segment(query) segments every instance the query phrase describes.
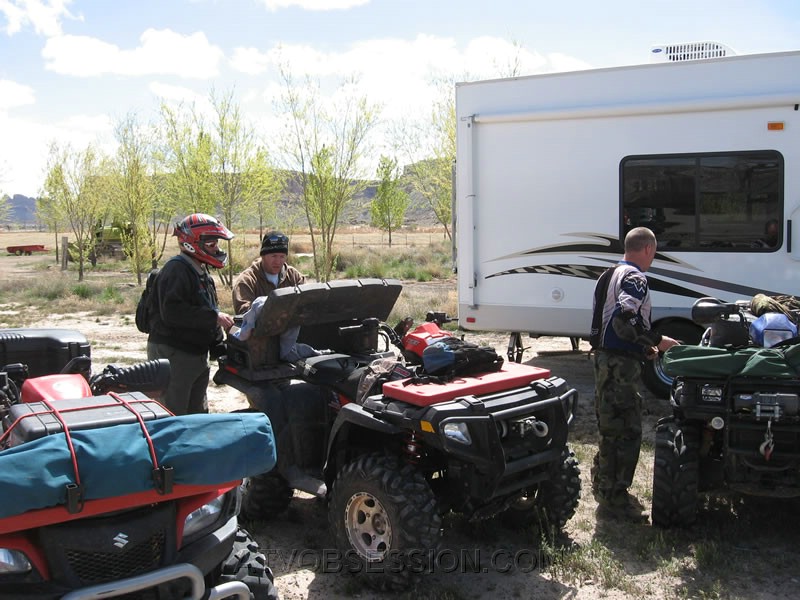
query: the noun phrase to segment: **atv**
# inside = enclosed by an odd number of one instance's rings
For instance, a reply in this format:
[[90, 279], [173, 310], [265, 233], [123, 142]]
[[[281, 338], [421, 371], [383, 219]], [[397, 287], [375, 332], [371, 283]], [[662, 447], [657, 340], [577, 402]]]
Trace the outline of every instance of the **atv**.
[[0, 598], [35, 600], [86, 600], [100, 598], [195, 600], [231, 598], [259, 600], [277, 599], [272, 574], [256, 542], [238, 523], [241, 479], [274, 466], [274, 441], [268, 420], [261, 414], [197, 415], [176, 418], [155, 400], [170, 380], [167, 360], [149, 361], [126, 367], [111, 365], [92, 375], [89, 345], [81, 334], [68, 330], [0, 329], [0, 443], [0, 488], [4, 493], [0, 512]]
[[[245, 342], [230, 335], [214, 381], [241, 390], [254, 408], [289, 411], [288, 416], [275, 418], [272, 423], [287, 422], [282, 432], [277, 426], [278, 468], [247, 480], [243, 509], [244, 515], [265, 520], [288, 507], [295, 487], [324, 498], [328, 506], [329, 526], [348, 572], [359, 574], [372, 588], [402, 590], [430, 568], [442, 531], [443, 515], [451, 510], [478, 520], [498, 515], [515, 529], [538, 523], [550, 531], [561, 529], [574, 514], [581, 493], [578, 463], [566, 440], [577, 402], [577, 391], [545, 369], [508, 362], [493, 371], [442, 380], [426, 372], [422, 358], [426, 347], [453, 334], [441, 328], [447, 315], [430, 313], [427, 321], [415, 327], [409, 318], [392, 327], [385, 323], [403, 287], [397, 280], [337, 280], [275, 290], [266, 298], [251, 336]], [[276, 361], [278, 335], [292, 327], [300, 327], [299, 341], [326, 352], [292, 363]], [[308, 476], [297, 478], [286, 473], [299, 468]]]
[[653, 478], [652, 519], [654, 525], [665, 527], [691, 525], [696, 521], [700, 495], [725, 491], [749, 495], [783, 497], [800, 496], [800, 346], [797, 339], [796, 314], [771, 312], [755, 315], [747, 301], [725, 303], [713, 298], [702, 298], [694, 303], [692, 319], [706, 329], [698, 346], [673, 346], [663, 357], [665, 369], [674, 379], [671, 394], [672, 415], [660, 419], [657, 424]]

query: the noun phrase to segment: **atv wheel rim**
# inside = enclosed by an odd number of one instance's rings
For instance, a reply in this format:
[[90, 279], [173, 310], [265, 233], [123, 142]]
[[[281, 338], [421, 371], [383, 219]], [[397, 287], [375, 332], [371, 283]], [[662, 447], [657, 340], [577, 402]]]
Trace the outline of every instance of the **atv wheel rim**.
[[345, 527], [350, 544], [360, 557], [369, 562], [381, 561], [391, 547], [392, 539], [392, 533], [391, 524], [385, 509], [377, 498], [365, 492], [361, 492], [351, 496], [345, 508]]

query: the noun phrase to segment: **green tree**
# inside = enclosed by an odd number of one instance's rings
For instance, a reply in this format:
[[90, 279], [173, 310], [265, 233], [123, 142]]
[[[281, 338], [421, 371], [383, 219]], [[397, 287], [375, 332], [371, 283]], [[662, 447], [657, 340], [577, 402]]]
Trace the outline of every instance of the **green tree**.
[[175, 107], [162, 103], [160, 109], [160, 133], [158, 137], [160, 144], [157, 153], [160, 175], [157, 182], [159, 199], [150, 218], [149, 228], [155, 241], [154, 266], [163, 255], [173, 232], [173, 218], [197, 212], [214, 214], [216, 210], [212, 178], [212, 143], [204, 122], [195, 109], [182, 103]]
[[377, 177], [379, 181], [375, 197], [371, 203], [370, 208], [372, 224], [380, 229], [388, 232], [389, 246], [392, 246], [392, 232], [398, 229], [403, 225], [409, 202], [408, 194], [400, 186], [401, 176], [396, 159], [385, 156], [381, 156], [377, 172]]
[[160, 114], [161, 126], [160, 138], [163, 144], [160, 151], [161, 169], [165, 177], [161, 183], [161, 190], [170, 201], [170, 205], [173, 210], [169, 217], [197, 212], [213, 214], [216, 207], [212, 177], [212, 143], [211, 138], [202, 119], [194, 109], [183, 104], [173, 108], [162, 102]]
[[60, 262], [60, 246], [59, 233], [65, 225], [65, 220], [58, 203], [51, 197], [47, 195], [40, 195], [35, 201], [37, 218], [54, 234], [55, 260], [56, 265]]
[[408, 164], [406, 172], [413, 190], [427, 202], [440, 224], [444, 227], [445, 235], [451, 238], [452, 204], [452, 184], [456, 153], [456, 134], [454, 84], [452, 80], [439, 81], [439, 98], [434, 104], [427, 120], [415, 123], [405, 123], [394, 131], [395, 143]]
[[[409, 165], [407, 171], [414, 191], [426, 200], [443, 228], [448, 238], [452, 237], [453, 174], [456, 158], [455, 75], [433, 81], [438, 90], [438, 95], [427, 118], [417, 123], [405, 123], [394, 132], [395, 142], [403, 152], [404, 158]], [[501, 77], [515, 77], [521, 75], [526, 52], [521, 43], [511, 40], [513, 52], [501, 60], [492, 60], [495, 72], [490, 76]], [[475, 79], [475, 75], [465, 74], [459, 78], [464, 81]]]
[[[274, 169], [270, 166], [268, 152], [259, 144], [253, 127], [244, 120], [239, 106], [234, 100], [232, 91], [220, 96], [211, 91], [211, 101], [214, 112], [214, 122], [210, 129], [211, 165], [211, 190], [221, 213], [223, 222], [234, 231], [239, 224], [244, 232], [247, 220], [257, 210], [260, 218], [271, 213], [279, 193], [278, 183]], [[229, 262], [227, 268], [219, 274], [224, 283], [230, 287], [235, 276], [233, 245], [228, 243]]]
[[44, 188], [46, 195], [58, 204], [58, 211], [63, 215], [73, 234], [78, 263], [78, 280], [83, 281], [85, 273], [85, 261], [94, 249], [95, 239], [94, 234], [98, 223], [102, 223], [103, 218], [107, 211], [107, 200], [109, 193], [109, 181], [112, 173], [108, 160], [102, 156], [90, 145], [84, 151], [77, 151], [68, 146], [62, 148], [54, 142], [51, 146]]
[[10, 205], [10, 198], [7, 194], [3, 194], [0, 198], [0, 222], [5, 223], [9, 219], [11, 206]]
[[132, 270], [136, 273], [138, 285], [142, 284], [142, 273], [152, 266], [155, 252], [155, 240], [149, 227], [149, 220], [158, 197], [156, 184], [153, 148], [152, 142], [154, 138], [152, 129], [141, 125], [134, 114], [129, 114], [116, 123], [115, 134], [118, 144], [113, 182], [113, 195], [114, 199], [112, 211], [114, 221], [124, 225], [123, 245], [130, 262]]
[[361, 164], [369, 150], [368, 135], [377, 122], [378, 108], [356, 93], [353, 80], [344, 83], [329, 106], [323, 106], [318, 84], [307, 77], [302, 85], [297, 85], [285, 64], [280, 69], [284, 90], [281, 101], [288, 118], [288, 132], [284, 139], [284, 155], [289, 163], [289, 168], [298, 172], [301, 185], [301, 199], [312, 243], [315, 277], [321, 281], [328, 281], [334, 269], [336, 260], [333, 247], [339, 220], [344, 208], [366, 185]]

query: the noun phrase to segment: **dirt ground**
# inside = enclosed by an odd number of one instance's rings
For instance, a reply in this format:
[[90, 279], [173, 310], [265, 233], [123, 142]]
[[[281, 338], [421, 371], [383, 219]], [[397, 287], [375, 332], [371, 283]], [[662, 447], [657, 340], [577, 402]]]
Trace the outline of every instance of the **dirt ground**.
[[[581, 463], [583, 491], [577, 514], [570, 520], [557, 546], [574, 552], [581, 558], [565, 559], [557, 570], [543, 565], [540, 541], [532, 531], [507, 529], [496, 519], [472, 523], [448, 514], [441, 544], [442, 564], [409, 594], [375, 594], [346, 574], [328, 571], [324, 563], [327, 549], [335, 548], [327, 527], [326, 504], [297, 491], [287, 514], [277, 521], [246, 523], [267, 555], [282, 599], [289, 600], [408, 598], [432, 599], [513, 598], [791, 598], [800, 587], [796, 566], [800, 553], [796, 548], [798, 503], [787, 500], [781, 503], [735, 502], [710, 503], [701, 510], [702, 527], [685, 532], [664, 532], [647, 525], [629, 525], [598, 520], [587, 477], [596, 437], [596, 424], [593, 412], [593, 377], [585, 341], [576, 353], [566, 338], [525, 339], [524, 362], [551, 369], [579, 391], [579, 409], [571, 431], [572, 444]], [[34, 325], [80, 330], [90, 342], [96, 371], [107, 363], [144, 360], [146, 337], [132, 326], [132, 315], [91, 316], [79, 313], [68, 315], [51, 314]], [[645, 405], [645, 440], [634, 491], [649, 508], [652, 472], [653, 426], [658, 417], [669, 414], [669, 403], [647, 395]], [[208, 393], [211, 411], [226, 412], [247, 406], [246, 399], [233, 388], [211, 384]], [[499, 353], [506, 355], [507, 334], [466, 334], [468, 340], [497, 347]], [[0, 260], [0, 280], [25, 269], [26, 256]], [[466, 554], [479, 560], [478, 569], [467, 568]], [[0, 306], [0, 312], [8, 315], [8, 307]]]

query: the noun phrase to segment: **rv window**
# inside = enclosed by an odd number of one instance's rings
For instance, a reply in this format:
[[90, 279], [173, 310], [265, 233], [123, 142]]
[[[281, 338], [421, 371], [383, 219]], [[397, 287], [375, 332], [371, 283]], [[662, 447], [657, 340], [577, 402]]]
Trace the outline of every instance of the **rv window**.
[[621, 163], [621, 230], [623, 234], [635, 226], [647, 226], [656, 233], [660, 246], [671, 251], [735, 251], [770, 252], [780, 247], [783, 239], [783, 158], [776, 150], [709, 154], [667, 155], [626, 157]]

